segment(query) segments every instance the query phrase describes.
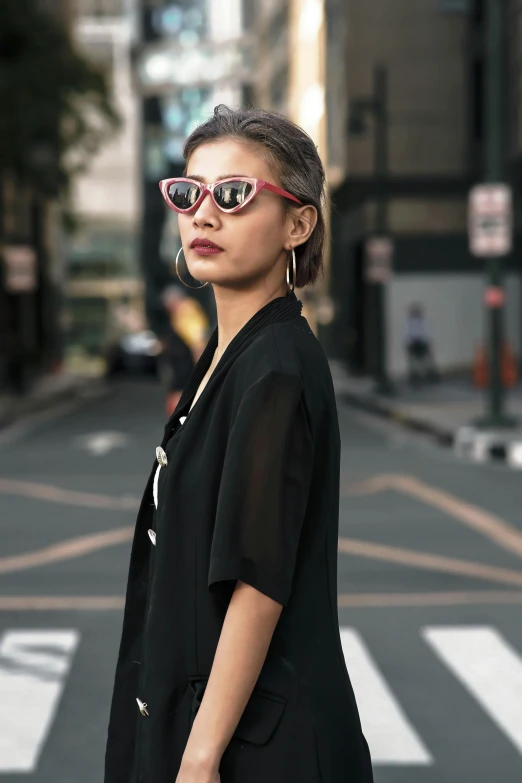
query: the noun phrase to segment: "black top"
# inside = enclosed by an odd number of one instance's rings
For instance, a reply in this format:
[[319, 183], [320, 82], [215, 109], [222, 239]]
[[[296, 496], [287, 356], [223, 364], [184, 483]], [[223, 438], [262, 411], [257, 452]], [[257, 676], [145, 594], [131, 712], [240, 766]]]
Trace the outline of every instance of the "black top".
[[158, 510], [153, 501], [153, 482], [158, 464], [155, 459], [139, 510], [132, 550], [122, 634], [111, 709], [105, 765], [105, 783], [173, 783], [208, 679], [227, 608], [238, 578], [284, 605], [258, 680], [220, 764], [221, 783], [372, 783], [371, 764], [343, 654], [337, 613], [337, 559], [340, 457], [340, 434], [331, 373], [324, 352], [301, 312], [302, 304], [291, 291], [260, 309], [231, 341], [191, 411], [189, 407], [209, 367], [219, 339], [216, 327], [166, 428], [162, 444], [167, 461], [158, 474]]

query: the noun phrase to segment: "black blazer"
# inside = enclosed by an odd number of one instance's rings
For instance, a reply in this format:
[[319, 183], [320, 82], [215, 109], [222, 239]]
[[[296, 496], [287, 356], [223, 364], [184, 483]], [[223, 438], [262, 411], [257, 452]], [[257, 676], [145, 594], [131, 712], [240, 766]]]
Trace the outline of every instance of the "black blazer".
[[153, 502], [153, 483], [158, 463], [155, 458], [138, 513], [129, 572], [121, 644], [117, 663], [105, 760], [105, 783], [173, 783], [208, 679], [223, 623], [236, 580], [242, 580], [284, 605], [258, 680], [220, 764], [222, 783], [371, 783], [372, 777], [370, 758], [342, 651], [337, 610], [337, 559], [340, 457], [340, 439], [336, 403], [329, 365], [322, 349], [301, 312], [302, 304], [291, 291], [260, 309], [231, 341], [191, 411], [189, 407], [214, 355], [219, 335], [216, 327], [165, 430], [161, 446], [168, 462], [159, 471], [157, 487], [158, 510]]

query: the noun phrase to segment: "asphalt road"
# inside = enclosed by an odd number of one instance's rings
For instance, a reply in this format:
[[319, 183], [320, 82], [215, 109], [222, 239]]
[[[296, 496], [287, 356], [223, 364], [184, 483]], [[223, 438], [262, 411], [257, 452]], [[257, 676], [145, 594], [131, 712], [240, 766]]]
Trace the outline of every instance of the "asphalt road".
[[[522, 778], [522, 527], [520, 511], [522, 487], [519, 475], [499, 466], [469, 464], [395, 427], [363, 416], [339, 404], [343, 443], [338, 574], [340, 623], [345, 654], [373, 758], [377, 783], [492, 783], [518, 783]], [[110, 694], [121, 627], [123, 597], [135, 512], [163, 425], [162, 392], [146, 382], [122, 385], [110, 395], [0, 434], [0, 782], [99, 783], [101, 779]]]

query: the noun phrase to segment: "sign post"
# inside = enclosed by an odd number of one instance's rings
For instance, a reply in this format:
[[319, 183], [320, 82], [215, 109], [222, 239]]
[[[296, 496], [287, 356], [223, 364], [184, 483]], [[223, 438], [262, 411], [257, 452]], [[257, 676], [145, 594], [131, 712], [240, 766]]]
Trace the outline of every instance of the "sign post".
[[389, 281], [392, 275], [393, 251], [394, 253], [393, 242], [389, 237], [372, 237], [366, 241], [365, 266], [365, 276], [368, 283], [385, 283]]
[[512, 248], [512, 225], [513, 221], [512, 210], [512, 196], [511, 189], [505, 184], [476, 185], [470, 192], [469, 198], [468, 227], [471, 253], [476, 256], [489, 258], [503, 256], [509, 254]]
[[483, 117], [485, 132], [483, 167], [485, 184], [473, 189], [470, 194], [469, 217], [470, 250], [475, 256], [487, 258], [488, 285], [485, 300], [489, 315], [489, 410], [487, 416], [475, 423], [484, 428], [514, 427], [516, 420], [503, 414], [504, 392], [502, 373], [502, 354], [504, 345], [503, 318], [504, 293], [502, 283], [502, 257], [510, 252], [512, 240], [512, 220], [511, 190], [502, 182], [505, 177], [505, 136], [503, 122], [505, 108], [504, 104], [503, 43], [505, 33], [504, 0], [483, 0], [485, 31], [484, 45], [486, 57], [484, 86]]
[[490, 333], [489, 338], [489, 414], [477, 422], [481, 427], [512, 427], [515, 421], [510, 417], [505, 416], [503, 411], [504, 393], [501, 360], [503, 348], [503, 311], [505, 299], [501, 276], [500, 259], [511, 252], [512, 246], [513, 224], [512, 191], [506, 184], [492, 182], [487, 184], [477, 185], [469, 192], [468, 225], [470, 251], [475, 257], [489, 259], [489, 284], [484, 291], [484, 302], [489, 312]]
[[369, 283], [375, 310], [374, 314], [376, 326], [375, 332], [376, 348], [376, 393], [389, 396], [395, 394], [395, 387], [388, 377], [387, 364], [386, 335], [386, 285], [392, 277], [394, 246], [391, 238], [387, 236], [375, 236], [368, 239], [365, 246], [365, 279]]
[[37, 279], [36, 256], [34, 248], [28, 245], [7, 245], [3, 247], [2, 252], [4, 263], [4, 288], [8, 293], [19, 294], [32, 292], [37, 288]]

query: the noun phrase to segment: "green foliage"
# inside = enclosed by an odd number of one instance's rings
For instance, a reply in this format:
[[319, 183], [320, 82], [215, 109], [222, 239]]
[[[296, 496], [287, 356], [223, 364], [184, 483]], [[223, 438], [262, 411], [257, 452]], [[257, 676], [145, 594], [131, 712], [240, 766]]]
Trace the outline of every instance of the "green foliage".
[[87, 166], [90, 159], [106, 138], [113, 134], [120, 125], [120, 119], [112, 103], [105, 75], [76, 51], [65, 28], [58, 20], [39, 8], [36, 0], [0, 0], [0, 171], [14, 172], [19, 179], [29, 182], [43, 193], [53, 196], [65, 192], [73, 175]]

